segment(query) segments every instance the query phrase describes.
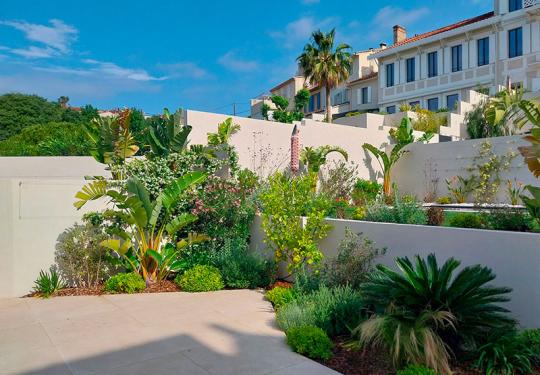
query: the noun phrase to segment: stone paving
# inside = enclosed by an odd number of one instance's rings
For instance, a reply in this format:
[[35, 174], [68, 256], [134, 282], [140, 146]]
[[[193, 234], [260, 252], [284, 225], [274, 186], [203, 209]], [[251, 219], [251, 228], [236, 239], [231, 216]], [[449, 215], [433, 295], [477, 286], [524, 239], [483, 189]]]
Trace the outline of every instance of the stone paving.
[[272, 308], [259, 291], [231, 290], [208, 293], [168, 293], [71, 297], [59, 297], [46, 300], [34, 298], [0, 299], [0, 374], [119, 374], [134, 375], [141, 374], [232, 375], [255, 374], [295, 375], [329, 375], [338, 373], [293, 352], [286, 345], [284, 335], [276, 326]]

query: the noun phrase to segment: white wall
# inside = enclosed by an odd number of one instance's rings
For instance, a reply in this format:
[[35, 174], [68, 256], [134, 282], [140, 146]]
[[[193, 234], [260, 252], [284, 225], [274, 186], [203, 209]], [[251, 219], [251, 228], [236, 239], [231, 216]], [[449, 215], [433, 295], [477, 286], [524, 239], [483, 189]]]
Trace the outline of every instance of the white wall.
[[[394, 258], [398, 257], [420, 255], [424, 257], [431, 253], [435, 253], [440, 264], [449, 258], [454, 257], [462, 262], [462, 267], [478, 264], [491, 268], [497, 276], [493, 284], [512, 288], [511, 300], [506, 306], [523, 327], [540, 327], [540, 274], [538, 270], [540, 263], [539, 234], [425, 226], [328, 219], [333, 228], [328, 237], [320, 242], [321, 249], [326, 257], [336, 257], [339, 243], [343, 238], [346, 226], [356, 233], [361, 233], [374, 242], [377, 248], [387, 247], [387, 254], [376, 261], [395, 268]], [[257, 218], [252, 231], [252, 250], [265, 252], [264, 235], [260, 228], [260, 218]]]
[[[426, 193], [426, 180], [425, 176], [426, 164], [431, 162], [433, 169], [438, 180], [437, 186], [438, 196], [447, 196], [448, 192], [445, 179], [458, 175], [468, 177], [467, 167], [473, 164], [473, 158], [477, 155], [481, 144], [485, 139], [477, 139], [452, 142], [446, 142], [434, 144], [425, 144], [415, 143], [407, 147], [408, 151], [397, 163], [393, 172], [393, 182], [397, 183], [400, 192], [415, 195], [422, 200]], [[497, 197], [500, 202], [508, 202], [505, 183], [507, 179], [516, 179], [526, 184], [540, 185], [540, 181], [534, 177], [525, 164], [517, 149], [518, 146], [528, 144], [519, 136], [512, 136], [508, 137], [499, 137], [487, 139], [493, 146], [494, 152], [502, 156], [511, 150], [517, 154], [512, 163], [509, 172], [501, 173], [502, 181], [501, 187]]]

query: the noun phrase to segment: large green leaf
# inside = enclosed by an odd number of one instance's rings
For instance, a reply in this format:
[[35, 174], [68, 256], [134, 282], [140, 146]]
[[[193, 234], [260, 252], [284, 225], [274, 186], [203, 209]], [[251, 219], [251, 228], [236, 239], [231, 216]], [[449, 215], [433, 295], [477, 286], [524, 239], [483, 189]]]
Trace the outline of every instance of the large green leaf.
[[73, 204], [78, 210], [82, 207], [90, 200], [94, 200], [98, 199], [102, 197], [106, 194], [107, 181], [103, 180], [97, 180], [89, 183], [84, 186], [81, 191], [77, 192], [75, 196], [78, 200]]
[[181, 128], [179, 132], [175, 134], [171, 140], [170, 145], [170, 150], [173, 152], [179, 153], [187, 147], [187, 140], [190, 133], [192, 129], [192, 127], [188, 125], [186, 125]]
[[194, 186], [203, 182], [206, 178], [206, 174], [197, 171], [189, 173], [170, 183], [168, 187], [161, 193], [163, 205], [168, 212], [172, 207], [174, 207], [179, 200], [182, 196], [185, 191], [190, 187]]
[[121, 255], [125, 255], [127, 252], [132, 246], [132, 245], [131, 241], [122, 241], [118, 239], [109, 239], [101, 242], [100, 241], [100, 245], [104, 247], [114, 251]]
[[152, 249], [147, 249], [145, 254], [149, 256], [154, 259], [157, 263], [159, 265], [161, 265], [163, 257], [162, 259], [162, 257], [158, 252]]
[[191, 214], [185, 213], [175, 217], [175, 218], [168, 223], [167, 224], [165, 228], [167, 232], [170, 236], [174, 236], [179, 230], [183, 228], [187, 225], [196, 221], [197, 220], [197, 216]]
[[518, 149], [524, 158], [525, 163], [527, 164], [529, 169], [535, 177], [540, 177], [540, 128], [532, 130], [530, 135], [525, 136], [523, 139], [531, 143], [529, 146], [524, 146], [518, 147]]
[[146, 212], [147, 217], [151, 217], [153, 209], [152, 202], [151, 204], [149, 193], [145, 187], [139, 180], [134, 178], [129, 178], [126, 184], [126, 188], [128, 192], [129, 192], [138, 198], [142, 204]]

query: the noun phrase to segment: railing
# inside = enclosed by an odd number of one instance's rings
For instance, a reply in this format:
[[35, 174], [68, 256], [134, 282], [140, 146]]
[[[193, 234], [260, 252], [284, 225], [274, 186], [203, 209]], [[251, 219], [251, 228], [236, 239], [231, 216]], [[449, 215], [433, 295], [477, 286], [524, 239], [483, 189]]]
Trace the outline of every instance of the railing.
[[538, 0], [523, 0], [523, 7], [525, 8], [534, 6], [538, 4], [540, 4], [540, 1]]

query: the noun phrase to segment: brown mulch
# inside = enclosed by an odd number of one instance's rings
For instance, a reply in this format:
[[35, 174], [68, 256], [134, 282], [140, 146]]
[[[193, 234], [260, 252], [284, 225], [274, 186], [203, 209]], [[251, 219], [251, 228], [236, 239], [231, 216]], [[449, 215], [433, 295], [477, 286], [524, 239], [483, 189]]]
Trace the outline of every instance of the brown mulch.
[[[79, 287], [71, 288], [65, 288], [58, 291], [54, 293], [52, 297], [79, 296], [95, 296], [99, 295], [110, 294], [104, 291], [104, 285], [98, 285], [98, 286], [86, 288]], [[169, 280], [165, 280], [160, 282], [155, 283], [145, 288], [145, 289], [142, 293], [156, 293], [177, 292], [181, 291], [177, 284]], [[33, 292], [23, 297], [40, 297], [37, 293]]]
[[278, 280], [273, 283], [273, 284], [270, 285], [265, 289], [269, 290], [273, 289], [277, 287], [290, 288], [292, 288], [293, 284], [290, 282]]
[[[396, 371], [387, 353], [383, 350], [375, 348], [371, 348], [359, 351], [346, 348], [345, 345], [349, 338], [347, 337], [338, 337], [333, 340], [334, 342], [333, 356], [330, 360], [318, 362], [345, 375], [395, 375]], [[452, 368], [454, 375], [483, 375], [482, 371], [476, 370], [471, 368], [470, 364], [463, 364]], [[536, 369], [534, 375], [540, 375], [540, 369]]]

